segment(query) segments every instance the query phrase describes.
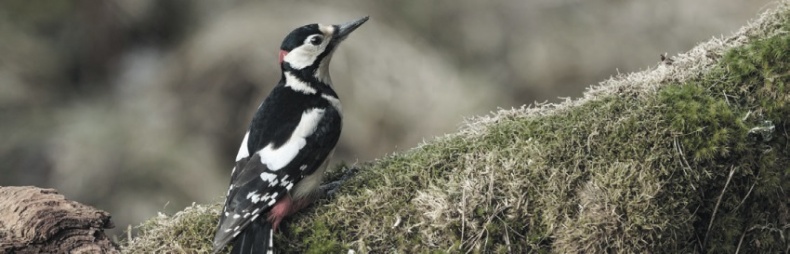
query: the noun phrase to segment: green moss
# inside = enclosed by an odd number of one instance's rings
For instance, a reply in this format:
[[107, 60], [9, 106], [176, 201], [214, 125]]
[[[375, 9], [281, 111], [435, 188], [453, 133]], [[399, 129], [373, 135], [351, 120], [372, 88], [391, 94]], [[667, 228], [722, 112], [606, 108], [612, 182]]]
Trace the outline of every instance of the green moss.
[[[787, 57], [790, 50], [790, 36], [780, 35], [756, 41], [746, 46], [734, 49], [725, 55], [720, 66], [699, 81], [686, 84], [667, 87], [660, 94], [667, 107], [666, 115], [671, 116], [673, 134], [681, 141], [687, 152], [696, 162], [689, 166], [703, 168], [696, 171], [696, 178], [706, 178], [711, 180], [700, 185], [703, 191], [711, 194], [702, 197], [695, 230], [698, 235], [708, 235], [708, 242], [702, 243], [710, 252], [734, 252], [741, 242], [741, 250], [761, 251], [781, 251], [783, 241], [777, 241], [781, 233], [768, 238], [775, 244], [767, 248], [764, 240], [752, 239], [749, 229], [757, 225], [780, 225], [790, 217], [785, 213], [788, 203], [786, 194], [781, 194], [788, 186], [787, 181], [790, 175], [784, 169], [788, 164], [787, 133], [778, 133], [788, 127], [787, 117], [790, 113], [789, 94], [783, 89], [790, 78], [790, 63]], [[774, 123], [777, 136], [771, 140], [757, 140], [748, 138], [750, 129], [767, 121]], [[764, 218], [752, 216], [756, 211], [748, 207], [755, 206], [765, 209], [766, 205], [759, 202], [775, 202], [774, 213], [767, 215], [776, 219], [767, 224]], [[724, 189], [730, 169], [734, 172], [733, 181]], [[712, 218], [714, 209], [718, 209], [716, 217]], [[746, 242], [737, 241], [742, 235]], [[720, 201], [718, 198], [721, 192], [725, 193]], [[716, 201], [721, 203], [719, 207], [715, 208]], [[686, 190], [690, 195], [696, 190]], [[696, 121], [688, 125], [684, 123]]]
[[[619, 252], [636, 253], [687, 253], [698, 252], [731, 253], [782, 252], [790, 246], [790, 202], [785, 191], [790, 190], [790, 138], [787, 133], [790, 96], [787, 87], [790, 77], [790, 35], [778, 31], [775, 36], [757, 39], [728, 51], [721, 56], [705, 55], [719, 60], [716, 65], [681, 83], [672, 79], [649, 91], [638, 86], [615, 88], [570, 108], [561, 108], [537, 114], [519, 110], [501, 113], [495, 122], [476, 127], [478, 131], [441, 138], [414, 149], [359, 166], [359, 173], [344, 184], [334, 199], [321, 201], [308, 211], [289, 220], [285, 232], [276, 238], [278, 247], [291, 252], [336, 253], [351, 249], [361, 253], [443, 253], [448, 252], [499, 253], [551, 252], [566, 253]], [[161, 244], [173, 240], [182, 248], [201, 251], [209, 243], [215, 218], [213, 214], [180, 229], [173, 224]], [[786, 12], [760, 27], [784, 31], [790, 28]], [[330, 178], [340, 177], [342, 169], [330, 172]], [[172, 235], [189, 236], [191, 240], [180, 240]]]
[[304, 242], [309, 246], [305, 252], [306, 253], [314, 254], [327, 253], [341, 253], [343, 249], [341, 244], [335, 241], [336, 237], [328, 227], [324, 224], [319, 222], [313, 225], [311, 234], [308, 235], [308, 237], [304, 238]]
[[669, 121], [671, 134], [680, 140], [685, 150], [694, 152], [689, 156], [696, 161], [710, 160], [716, 157], [724, 157], [733, 152], [740, 152], [743, 148], [737, 144], [743, 144], [748, 130], [740, 118], [745, 114], [735, 113], [733, 108], [727, 102], [723, 96], [718, 96], [706, 90], [704, 83], [691, 82], [685, 85], [672, 85], [662, 90], [659, 96], [660, 101], [665, 107], [664, 115]]

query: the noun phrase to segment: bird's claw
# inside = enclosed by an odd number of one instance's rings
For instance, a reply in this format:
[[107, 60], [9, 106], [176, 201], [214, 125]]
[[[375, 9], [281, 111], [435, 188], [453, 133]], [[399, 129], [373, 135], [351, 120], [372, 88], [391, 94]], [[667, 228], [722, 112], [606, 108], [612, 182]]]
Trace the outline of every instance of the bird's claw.
[[352, 167], [347, 169], [339, 179], [322, 185], [319, 187], [321, 191], [324, 195], [328, 197], [332, 197], [343, 183], [357, 173], [358, 169], [357, 167]]

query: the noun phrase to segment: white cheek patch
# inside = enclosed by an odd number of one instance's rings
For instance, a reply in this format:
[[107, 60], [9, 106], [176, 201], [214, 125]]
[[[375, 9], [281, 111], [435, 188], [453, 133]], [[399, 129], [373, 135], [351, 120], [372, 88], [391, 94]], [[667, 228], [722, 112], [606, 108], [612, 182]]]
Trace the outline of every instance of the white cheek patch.
[[301, 80], [289, 72], [285, 72], [285, 77], [286, 81], [285, 86], [290, 88], [296, 91], [301, 92], [307, 94], [313, 94], [317, 93], [316, 89], [310, 86], [305, 82]]
[[[245, 135], [243, 139], [237, 155], [236, 157], [236, 161], [238, 161], [243, 158], [249, 157], [248, 142], [249, 134], [249, 130]], [[235, 172], [235, 167], [234, 170]]]
[[294, 69], [302, 69], [313, 64], [320, 53], [320, 51], [315, 49], [317, 47], [307, 44], [309, 45], [303, 45], [296, 48], [289, 52], [283, 59], [286, 62]]
[[282, 146], [275, 148], [273, 144], [269, 144], [261, 150], [257, 152], [261, 159], [261, 163], [267, 166], [268, 170], [275, 171], [281, 169], [287, 165], [297, 156], [299, 152], [306, 144], [306, 138], [312, 134], [315, 130], [323, 116], [325, 111], [324, 109], [313, 108], [307, 110], [303, 113], [300, 121], [290, 137]]

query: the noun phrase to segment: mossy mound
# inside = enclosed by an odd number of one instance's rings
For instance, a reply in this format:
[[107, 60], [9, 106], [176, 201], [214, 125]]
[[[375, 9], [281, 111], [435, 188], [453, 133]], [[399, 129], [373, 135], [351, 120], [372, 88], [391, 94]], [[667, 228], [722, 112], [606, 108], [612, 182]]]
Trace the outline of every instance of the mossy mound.
[[[741, 252], [746, 253], [785, 252], [790, 250], [790, 105], [790, 12], [786, 1], [729, 38], [711, 40], [682, 55], [667, 60], [651, 70], [613, 78], [586, 92], [586, 97], [556, 105], [545, 105], [504, 111], [470, 121], [469, 127], [458, 133], [429, 142], [417, 148], [360, 166], [360, 172], [345, 184], [336, 196], [291, 219], [276, 244], [282, 251], [304, 253], [337, 253], [352, 250], [362, 253], [398, 253], [455, 252], [504, 253], [544, 252], [572, 253], [615, 252], [640, 253]], [[196, 220], [155, 220], [141, 227], [141, 236], [125, 244], [126, 253], [156, 251], [207, 252], [213, 232], [218, 206], [191, 208], [175, 216], [190, 216]]]

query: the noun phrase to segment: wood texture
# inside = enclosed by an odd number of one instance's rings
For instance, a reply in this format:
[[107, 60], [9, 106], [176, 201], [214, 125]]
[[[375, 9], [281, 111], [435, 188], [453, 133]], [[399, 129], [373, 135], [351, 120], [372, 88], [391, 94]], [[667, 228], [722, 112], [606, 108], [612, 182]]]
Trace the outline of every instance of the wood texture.
[[0, 187], [0, 253], [119, 253], [118, 248], [104, 233], [104, 229], [113, 228], [109, 213], [65, 198], [54, 189], [45, 189], [29, 186], [24, 187]]

